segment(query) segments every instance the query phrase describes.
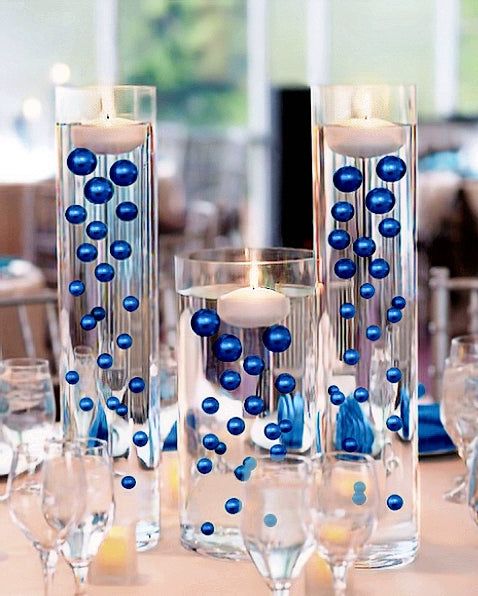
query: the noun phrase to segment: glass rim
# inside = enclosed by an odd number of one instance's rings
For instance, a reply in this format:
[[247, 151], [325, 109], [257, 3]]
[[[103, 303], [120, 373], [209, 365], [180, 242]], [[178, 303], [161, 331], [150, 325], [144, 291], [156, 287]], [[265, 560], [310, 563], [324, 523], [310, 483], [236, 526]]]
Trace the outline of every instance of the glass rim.
[[55, 86], [55, 90], [89, 91], [114, 90], [142, 90], [155, 93], [157, 89], [156, 86], [150, 85], [123, 84], [85, 85], [59, 85]]
[[456, 336], [451, 339], [451, 345], [469, 345], [475, 343], [476, 343], [478, 347], [478, 334], [466, 334], [464, 335]]
[[49, 371], [49, 362], [47, 359], [32, 357], [13, 357], [15, 358], [10, 358], [0, 361], [0, 365], [13, 370], [18, 369], [38, 369], [47, 368]]
[[[264, 247], [256, 248], [244, 247], [240, 248], [236, 247], [226, 247], [222, 248], [213, 248], [188, 251], [175, 255], [175, 263], [183, 263], [236, 266], [249, 266], [253, 264], [259, 266], [277, 265], [307, 263], [314, 264], [316, 260], [314, 253], [311, 249], [292, 248], [284, 247]], [[283, 257], [275, 259], [267, 258], [253, 258], [254, 254], [266, 253], [268, 250], [279, 255], [283, 254]], [[233, 260], [225, 258], [228, 253], [232, 255], [235, 254], [244, 256], [243, 260]], [[223, 255], [223, 258], [211, 258], [215, 256]], [[251, 254], [247, 259], [249, 250]]]
[[359, 84], [350, 83], [338, 84], [318, 84], [310, 85], [311, 89], [320, 90], [330, 90], [334, 89], [339, 90], [347, 90], [364, 89], [377, 90], [386, 88], [392, 90], [402, 90], [406, 89], [412, 92], [416, 92], [417, 86], [415, 83], [389, 83], [386, 82], [382, 83], [373, 83], [369, 84], [365, 83]]

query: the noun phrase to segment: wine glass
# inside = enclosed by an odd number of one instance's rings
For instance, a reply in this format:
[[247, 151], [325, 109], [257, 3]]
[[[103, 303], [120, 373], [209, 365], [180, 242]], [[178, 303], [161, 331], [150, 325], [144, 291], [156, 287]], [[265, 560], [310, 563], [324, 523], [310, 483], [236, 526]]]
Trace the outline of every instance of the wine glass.
[[[470, 450], [470, 445], [478, 433], [478, 335], [469, 335], [452, 338], [449, 358], [446, 360], [443, 381], [442, 399], [440, 410], [442, 423], [457, 448], [460, 458], [466, 463]], [[444, 496], [446, 500], [457, 503], [464, 503], [466, 499], [466, 474], [455, 479], [455, 484]]]
[[478, 526], [478, 437], [474, 442], [474, 446], [471, 452], [471, 456], [468, 461], [469, 471], [468, 469], [469, 475], [468, 476], [469, 480], [468, 487], [468, 504], [474, 521]]
[[264, 577], [273, 594], [277, 596], [288, 596], [293, 581], [299, 574], [315, 547], [311, 514], [311, 495], [312, 479], [310, 462], [304, 458], [289, 456], [280, 461], [271, 460], [270, 457], [251, 458], [246, 470], [248, 478], [245, 483], [244, 496], [245, 500], [241, 518], [241, 531], [245, 547], [260, 574]]
[[57, 552], [59, 547], [64, 540], [70, 528], [82, 514], [84, 503], [84, 474], [81, 460], [71, 448], [71, 443], [54, 439], [46, 441], [41, 447], [37, 444], [20, 444], [15, 451], [8, 480], [8, 501], [11, 518], [38, 551], [41, 559], [44, 581], [44, 595], [49, 596], [58, 558]]
[[72, 569], [75, 579], [76, 589], [75, 594], [85, 594], [89, 567], [107, 533], [112, 525], [115, 508], [113, 492], [113, 466], [107, 443], [98, 439], [83, 439], [72, 442], [72, 447], [77, 455], [82, 458], [85, 484], [85, 506], [82, 514], [70, 528], [61, 547], [62, 555]]
[[377, 524], [379, 507], [379, 489], [374, 460], [369, 455], [341, 452], [332, 452], [318, 455], [314, 460], [314, 473], [315, 479], [313, 509], [317, 543], [319, 553], [328, 563], [332, 571], [335, 595], [340, 596], [345, 595], [348, 569], [353, 564], [362, 548], [371, 536]]

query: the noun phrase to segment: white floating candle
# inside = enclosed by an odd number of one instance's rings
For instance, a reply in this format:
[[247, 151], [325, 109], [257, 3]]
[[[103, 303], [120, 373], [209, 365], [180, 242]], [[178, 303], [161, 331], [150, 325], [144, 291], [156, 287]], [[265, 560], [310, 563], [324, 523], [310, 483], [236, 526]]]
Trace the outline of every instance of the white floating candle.
[[249, 328], [269, 326], [276, 323], [283, 321], [290, 311], [290, 302], [288, 297], [281, 293], [267, 288], [255, 287], [243, 287], [235, 290], [224, 295], [219, 298], [217, 306], [217, 311], [220, 318], [225, 322], [231, 325], [242, 328]]

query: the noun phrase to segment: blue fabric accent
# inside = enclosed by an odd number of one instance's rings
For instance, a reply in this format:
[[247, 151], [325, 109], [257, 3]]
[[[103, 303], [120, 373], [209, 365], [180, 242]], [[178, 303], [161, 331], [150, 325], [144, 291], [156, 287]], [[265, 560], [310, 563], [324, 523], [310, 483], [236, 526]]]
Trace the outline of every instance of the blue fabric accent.
[[419, 432], [419, 453], [424, 454], [436, 452], [447, 451], [451, 452], [455, 451], [455, 446], [446, 432], [440, 420], [440, 408], [439, 404], [420, 404], [418, 408], [418, 413], [419, 422], [418, 426]]
[[304, 423], [304, 399], [299, 393], [292, 396], [289, 394], [279, 396], [278, 411], [278, 420], [279, 424], [284, 419], [289, 419], [292, 423], [292, 431], [281, 434], [281, 442], [284, 446], [296, 449], [301, 448], [303, 443]]
[[336, 420], [335, 449], [342, 450], [342, 445], [345, 438], [353, 438], [357, 443], [357, 452], [369, 454], [372, 452], [372, 447], [374, 439], [374, 433], [358, 402], [350, 395], [339, 408]]

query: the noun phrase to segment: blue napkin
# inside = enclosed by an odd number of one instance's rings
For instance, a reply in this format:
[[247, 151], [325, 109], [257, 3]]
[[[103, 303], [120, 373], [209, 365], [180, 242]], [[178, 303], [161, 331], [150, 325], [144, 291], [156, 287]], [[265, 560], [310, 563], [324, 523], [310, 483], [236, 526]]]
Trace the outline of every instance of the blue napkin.
[[433, 404], [419, 404], [419, 453], [422, 455], [431, 454], [435, 452], [448, 452], [452, 453], [456, 450], [454, 445], [449, 436], [446, 432], [440, 420], [440, 405], [435, 403]]

